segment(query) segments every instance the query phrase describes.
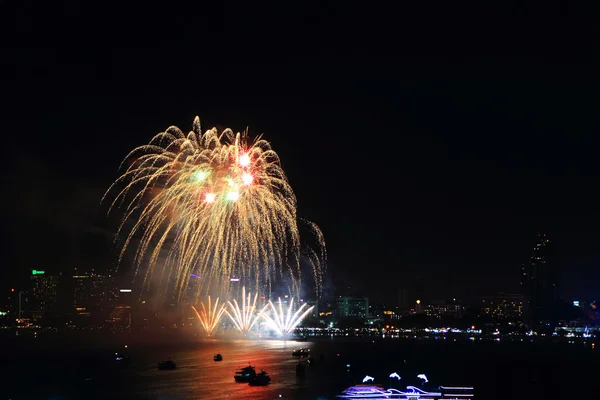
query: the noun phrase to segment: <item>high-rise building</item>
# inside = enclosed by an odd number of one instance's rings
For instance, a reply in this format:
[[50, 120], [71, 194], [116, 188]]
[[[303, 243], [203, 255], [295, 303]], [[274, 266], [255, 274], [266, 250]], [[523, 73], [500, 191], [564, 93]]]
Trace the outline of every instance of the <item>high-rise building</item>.
[[524, 295], [499, 293], [497, 296], [487, 296], [482, 298], [481, 303], [481, 314], [492, 317], [499, 320], [522, 320], [527, 313], [525, 296]]
[[117, 295], [115, 284], [115, 279], [110, 275], [97, 274], [92, 269], [92, 272], [79, 272], [75, 270], [71, 277], [69, 290], [71, 294], [69, 305], [70, 314], [72, 323], [76, 326], [99, 326], [105, 323], [109, 314], [113, 309], [116, 303]]
[[118, 294], [115, 305], [110, 314], [107, 322], [115, 329], [131, 329], [132, 325], [132, 308], [133, 302], [132, 289], [126, 288], [120, 288]]
[[339, 317], [354, 317], [367, 318], [369, 315], [369, 303], [368, 298], [340, 297], [336, 299], [336, 315]]
[[455, 299], [445, 301], [447, 300], [432, 300], [426, 305], [421, 304], [417, 304], [415, 308], [421, 307], [421, 311], [430, 317], [437, 318], [460, 318], [462, 315], [462, 305]]
[[82, 273], [77, 273], [72, 276], [72, 308], [73, 317], [77, 320], [77, 325], [87, 325], [91, 316], [91, 295], [92, 283], [90, 275]]
[[410, 308], [409, 298], [409, 294], [407, 289], [402, 287], [398, 289], [398, 296], [397, 307], [401, 310], [405, 310]]
[[553, 257], [553, 253], [552, 242], [546, 234], [538, 234], [536, 243], [528, 262], [521, 266], [521, 286], [523, 295], [525, 295], [531, 314], [531, 318], [536, 319], [544, 318], [547, 313], [556, 303], [558, 299], [558, 278], [557, 267]]
[[14, 305], [15, 299], [18, 294], [19, 293], [15, 294], [15, 288], [10, 289], [0, 295], [0, 329], [8, 327], [13, 327], [17, 315], [14, 310], [15, 309]]
[[59, 276], [47, 275], [45, 271], [37, 270], [33, 270], [30, 277], [31, 289], [28, 299], [28, 311], [33, 321], [38, 322], [42, 322], [49, 325], [51, 319], [57, 316], [58, 292]]

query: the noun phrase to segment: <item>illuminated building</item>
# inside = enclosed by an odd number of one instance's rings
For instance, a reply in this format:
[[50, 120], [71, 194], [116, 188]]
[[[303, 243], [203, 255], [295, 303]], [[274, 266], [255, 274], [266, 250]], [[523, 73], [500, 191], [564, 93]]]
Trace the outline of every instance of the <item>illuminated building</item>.
[[502, 293], [495, 296], [491, 296], [483, 297], [481, 301], [481, 315], [489, 316], [499, 320], [521, 320], [526, 312], [526, 300], [523, 295], [515, 294], [502, 294]]
[[526, 296], [532, 319], [542, 319], [546, 310], [555, 304], [558, 299], [558, 276], [556, 265], [552, 259], [553, 250], [551, 241], [546, 234], [538, 234], [537, 240], [533, 249], [532, 254], [527, 263], [523, 264], [521, 268], [521, 291]]
[[110, 313], [107, 322], [115, 329], [130, 329], [132, 326], [132, 306], [133, 300], [132, 293], [132, 289], [126, 288], [120, 288], [118, 294], [116, 304]]
[[45, 271], [33, 270], [30, 277], [31, 289], [28, 298], [28, 310], [34, 322], [44, 321], [45, 323], [49, 323], [50, 319], [57, 314], [57, 297], [59, 280], [59, 276], [46, 275]]
[[341, 317], [356, 317], [365, 318], [369, 316], [369, 303], [368, 298], [342, 297], [336, 298], [335, 311], [336, 316]]
[[462, 307], [460, 303], [455, 299], [449, 301], [441, 300], [432, 300], [428, 305], [418, 304], [421, 308], [422, 312], [428, 316], [434, 318], [445, 318], [443, 317], [460, 318], [462, 315]]
[[77, 325], [89, 323], [89, 321], [84, 321], [87, 323], [83, 323], [83, 321], [91, 316], [90, 305], [91, 280], [89, 275], [85, 274], [77, 274], [72, 276], [72, 310], [73, 316], [77, 321]]
[[391, 310], [383, 310], [380, 318], [381, 320], [384, 324], [388, 325], [392, 324], [399, 319], [400, 319], [400, 315]]
[[397, 308], [394, 308], [390, 307], [383, 303], [373, 305], [369, 305], [369, 316], [371, 317], [384, 318], [385, 315], [397, 315], [397, 313], [392, 310], [397, 310]]
[[416, 301], [415, 308], [415, 313], [418, 314], [422, 313], [422, 311], [421, 300], [417, 299]]
[[15, 289], [13, 288], [8, 290], [0, 295], [0, 329], [7, 327], [13, 327], [15, 322], [16, 314], [13, 310], [13, 305], [15, 301]]
[[78, 272], [75, 270], [71, 280], [70, 289], [71, 293], [70, 308], [71, 321], [74, 325], [79, 327], [88, 326], [99, 326], [104, 324], [115, 305], [117, 297], [114, 279], [111, 275], [107, 275], [97, 274], [93, 272], [89, 273]]

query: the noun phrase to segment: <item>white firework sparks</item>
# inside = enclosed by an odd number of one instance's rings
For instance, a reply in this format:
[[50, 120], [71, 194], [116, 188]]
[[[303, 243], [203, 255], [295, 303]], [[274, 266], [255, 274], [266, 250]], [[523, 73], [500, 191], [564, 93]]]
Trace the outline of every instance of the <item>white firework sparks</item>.
[[308, 308], [306, 303], [301, 306], [297, 311], [292, 314], [294, 301], [293, 298], [285, 311], [281, 299], [278, 298], [278, 308], [269, 300], [269, 305], [273, 313], [273, 317], [269, 316], [268, 313], [264, 313], [263, 316], [268, 327], [276, 331], [278, 335], [283, 336], [289, 335], [299, 324], [314, 308], [314, 305]]
[[230, 311], [225, 311], [238, 330], [242, 333], [247, 334], [253, 327], [263, 314], [268, 305], [262, 308], [260, 311], [256, 312], [257, 309], [256, 304], [258, 296], [258, 293], [255, 294], [252, 302], [251, 299], [252, 297], [250, 291], [246, 299], [246, 291], [244, 286], [242, 289], [242, 306], [240, 307], [237, 301], [234, 298], [233, 303], [229, 300]]

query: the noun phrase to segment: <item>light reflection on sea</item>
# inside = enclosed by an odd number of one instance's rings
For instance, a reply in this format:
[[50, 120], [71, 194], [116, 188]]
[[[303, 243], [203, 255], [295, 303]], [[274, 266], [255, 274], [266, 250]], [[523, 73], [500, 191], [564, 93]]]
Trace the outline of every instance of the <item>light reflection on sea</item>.
[[[135, 374], [136, 398], [163, 399], [273, 399], [281, 394], [285, 398], [293, 398], [294, 391], [307, 386], [306, 379], [296, 378], [295, 367], [298, 359], [291, 356], [293, 350], [300, 347], [310, 348], [313, 344], [274, 340], [255, 341], [249, 340], [228, 341], [206, 340], [193, 350], [187, 349], [170, 353], [154, 354], [143, 353], [139, 354], [135, 351], [130, 351], [131, 356], [138, 365], [129, 372]], [[271, 384], [265, 387], [253, 387], [245, 383], [236, 383], [233, 378], [235, 370], [249, 365], [255, 366], [257, 371], [266, 370], [272, 379]], [[177, 363], [177, 369], [173, 371], [159, 371], [156, 367], [156, 357], [170, 358]], [[215, 353], [223, 354], [223, 361], [219, 362], [212, 361]]]
[[[281, 394], [284, 399], [313, 400], [334, 399], [335, 395], [353, 384], [359, 383], [367, 374], [374, 377], [377, 384], [396, 387], [401, 383], [387, 378], [394, 371], [402, 377], [401, 384], [407, 386], [419, 373], [425, 373], [433, 383], [451, 386], [475, 386], [476, 399], [499, 398], [498, 394], [505, 394], [512, 399], [553, 398], [560, 393], [589, 396], [595, 391], [587, 382], [592, 382], [600, 366], [600, 356], [590, 345], [554, 344], [428, 340], [318, 338], [312, 342], [268, 340], [199, 340], [189, 341], [173, 340], [149, 343], [114, 340], [109, 344], [87, 338], [79, 343], [58, 338], [13, 340], [0, 343], [0, 400], [78, 400], [137, 399], [160, 400], [217, 399], [275, 399]], [[254, 387], [233, 381], [234, 370], [249, 364], [269, 372], [273, 382], [268, 387]], [[298, 358], [292, 357], [292, 350], [309, 347], [317, 363], [306, 370], [306, 378], [295, 377], [295, 368]], [[130, 365], [121, 365], [115, 362], [114, 351], [123, 351], [125, 343], [130, 343], [125, 351], [131, 357]], [[169, 358], [178, 363], [175, 371], [158, 371], [157, 362]], [[212, 361], [214, 353], [222, 353], [223, 362]]]

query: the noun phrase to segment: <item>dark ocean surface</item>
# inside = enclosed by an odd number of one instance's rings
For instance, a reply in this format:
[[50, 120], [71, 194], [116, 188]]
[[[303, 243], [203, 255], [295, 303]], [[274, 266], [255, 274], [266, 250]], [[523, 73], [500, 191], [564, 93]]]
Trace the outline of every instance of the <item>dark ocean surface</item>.
[[[351, 384], [360, 382], [365, 375], [373, 376], [380, 385], [398, 387], [398, 381], [390, 382], [388, 377], [393, 371], [401, 375], [403, 387], [414, 382], [417, 374], [425, 373], [431, 382], [441, 385], [474, 385], [477, 399], [555, 399], [576, 397], [600, 398], [596, 377], [600, 371], [600, 354], [588, 344], [579, 343], [549, 344], [522, 342], [488, 342], [441, 340], [359, 339], [322, 339], [305, 342], [270, 340], [231, 340], [203, 339], [163, 341], [156, 343], [139, 341], [125, 345], [125, 339], [114, 340], [49, 338], [3, 338], [0, 353], [0, 400], [43, 399], [50, 400], [85, 399], [131, 399], [173, 400], [194, 399], [274, 399], [279, 397], [289, 399], [332, 399]], [[249, 364], [267, 371], [273, 380], [268, 387], [251, 387], [233, 380], [234, 371]], [[299, 359], [291, 356], [292, 350], [309, 347], [316, 360], [315, 365], [308, 368], [305, 378], [296, 377], [294, 368]], [[175, 371], [158, 371], [156, 362], [170, 358], [178, 364]], [[129, 364], [121, 365], [114, 359], [114, 352], [125, 352], [130, 358]], [[213, 362], [214, 353], [221, 353], [225, 359], [221, 362]]]

